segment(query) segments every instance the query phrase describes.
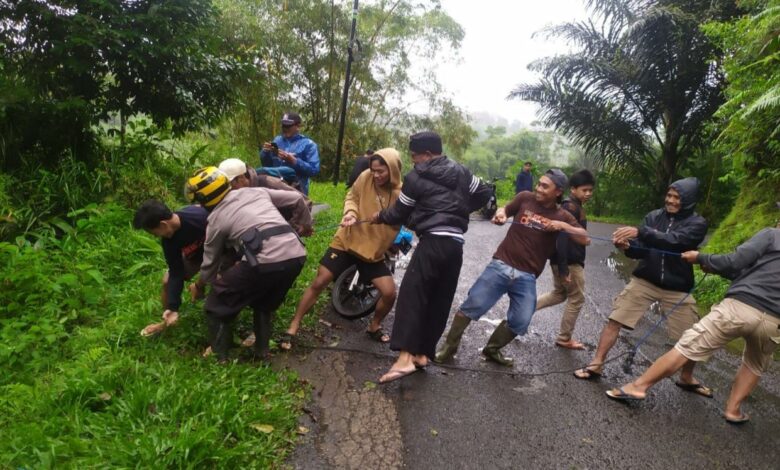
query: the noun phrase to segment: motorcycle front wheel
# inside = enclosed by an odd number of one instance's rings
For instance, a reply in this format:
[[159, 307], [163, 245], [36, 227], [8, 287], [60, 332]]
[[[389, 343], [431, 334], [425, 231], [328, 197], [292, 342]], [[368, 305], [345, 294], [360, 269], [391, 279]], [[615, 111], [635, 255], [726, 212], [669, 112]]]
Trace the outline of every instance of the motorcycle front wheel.
[[365, 283], [355, 278], [358, 274], [357, 267], [353, 265], [342, 273], [335, 281], [331, 291], [332, 297], [332, 304], [337, 313], [345, 318], [354, 319], [365, 317], [374, 311], [380, 296], [378, 289], [370, 283]]

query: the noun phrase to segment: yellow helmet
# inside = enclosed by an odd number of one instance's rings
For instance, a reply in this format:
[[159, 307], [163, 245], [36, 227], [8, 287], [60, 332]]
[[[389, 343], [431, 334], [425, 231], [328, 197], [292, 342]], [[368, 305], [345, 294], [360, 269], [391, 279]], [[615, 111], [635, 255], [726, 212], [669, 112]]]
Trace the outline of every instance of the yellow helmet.
[[212, 166], [197, 170], [194, 175], [188, 179], [185, 188], [185, 195], [189, 201], [198, 203], [208, 210], [213, 209], [225, 196], [231, 188], [230, 183], [226, 175], [216, 167]]

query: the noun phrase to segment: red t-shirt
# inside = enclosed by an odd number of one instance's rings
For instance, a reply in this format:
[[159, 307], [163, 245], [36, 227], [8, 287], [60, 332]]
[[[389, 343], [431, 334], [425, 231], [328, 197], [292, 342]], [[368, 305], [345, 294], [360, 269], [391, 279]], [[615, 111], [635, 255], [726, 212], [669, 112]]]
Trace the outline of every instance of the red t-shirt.
[[520, 192], [505, 208], [506, 216], [514, 218], [505, 238], [498, 247], [493, 257], [516, 269], [533, 274], [538, 277], [544, 269], [546, 262], [555, 251], [558, 232], [549, 232], [543, 230], [549, 220], [556, 220], [565, 222], [575, 227], [580, 227], [575, 218], [568, 212], [556, 206], [546, 208], [536, 201], [534, 193], [530, 192]]

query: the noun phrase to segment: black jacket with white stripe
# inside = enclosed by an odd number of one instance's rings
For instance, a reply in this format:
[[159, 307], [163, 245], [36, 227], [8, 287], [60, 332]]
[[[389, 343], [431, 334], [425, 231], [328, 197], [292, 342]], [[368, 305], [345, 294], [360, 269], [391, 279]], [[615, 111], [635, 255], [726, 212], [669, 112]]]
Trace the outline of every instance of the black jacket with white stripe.
[[492, 193], [490, 186], [484, 183], [463, 166], [445, 156], [441, 156], [417, 165], [404, 179], [401, 193], [394, 205], [380, 212], [379, 222], [392, 225], [404, 224], [420, 236], [427, 234], [453, 237], [462, 239], [468, 227], [469, 214], [487, 203]]

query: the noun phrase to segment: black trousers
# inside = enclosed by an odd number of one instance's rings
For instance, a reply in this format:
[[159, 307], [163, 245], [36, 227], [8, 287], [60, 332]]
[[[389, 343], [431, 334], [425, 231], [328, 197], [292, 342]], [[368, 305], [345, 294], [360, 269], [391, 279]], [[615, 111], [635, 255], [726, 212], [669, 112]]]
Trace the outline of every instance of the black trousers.
[[259, 352], [267, 352], [271, 331], [271, 322], [273, 313], [282, 303], [304, 265], [305, 257], [273, 264], [273, 266], [263, 265], [254, 268], [242, 261], [222, 272], [220, 278], [213, 282], [210, 292], [205, 301], [205, 309], [207, 324], [209, 328], [209, 342], [214, 352], [220, 356], [225, 356], [232, 343], [232, 329], [230, 325], [244, 307], [249, 306], [253, 309], [253, 327], [256, 337], [255, 350]]
[[418, 244], [402, 281], [395, 310], [395, 316], [390, 346], [392, 350], [409, 352], [415, 355], [422, 354], [434, 358], [436, 345], [446, 326], [457, 285], [462, 264], [463, 244], [458, 240], [448, 237], [424, 235]]

